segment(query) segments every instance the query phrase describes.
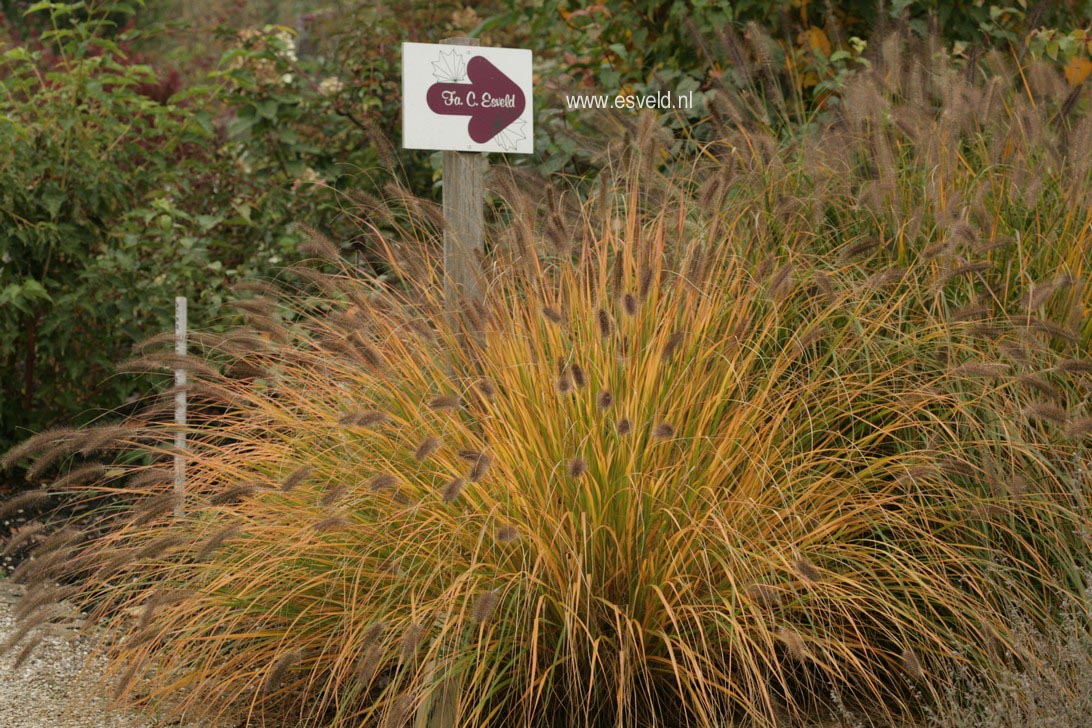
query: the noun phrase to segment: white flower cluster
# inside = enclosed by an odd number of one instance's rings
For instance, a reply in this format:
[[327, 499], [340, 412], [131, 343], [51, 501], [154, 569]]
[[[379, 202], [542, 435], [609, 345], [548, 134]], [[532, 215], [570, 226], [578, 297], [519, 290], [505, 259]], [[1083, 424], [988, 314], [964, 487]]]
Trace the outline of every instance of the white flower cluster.
[[[279, 61], [293, 65], [298, 60], [296, 40], [291, 30], [280, 26], [267, 25], [260, 29], [252, 28], [241, 30], [237, 36], [240, 47], [255, 51], [271, 51]], [[233, 67], [249, 66], [256, 80], [262, 83], [280, 82], [285, 85], [292, 83], [294, 76], [290, 73], [276, 74], [274, 62], [270, 58], [252, 59], [237, 57], [234, 62]]]
[[327, 97], [336, 95], [344, 89], [344, 82], [335, 76], [331, 76], [323, 79], [319, 85], [319, 93], [323, 96]]

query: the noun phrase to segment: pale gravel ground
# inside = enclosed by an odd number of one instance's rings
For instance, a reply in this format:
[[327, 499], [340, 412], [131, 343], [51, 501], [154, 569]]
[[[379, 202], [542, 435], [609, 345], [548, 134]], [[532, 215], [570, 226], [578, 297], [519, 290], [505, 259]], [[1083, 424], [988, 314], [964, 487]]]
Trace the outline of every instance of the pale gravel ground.
[[[20, 667], [13, 670], [12, 666], [21, 650], [21, 644], [0, 657], [0, 728], [166, 728], [208, 728], [204, 726], [160, 722], [149, 716], [109, 710], [109, 699], [100, 695], [95, 685], [100, 665], [87, 661], [89, 649], [74, 633], [61, 627], [45, 638], [33, 653]], [[0, 576], [0, 645], [4, 644], [15, 629], [12, 610], [20, 589]]]

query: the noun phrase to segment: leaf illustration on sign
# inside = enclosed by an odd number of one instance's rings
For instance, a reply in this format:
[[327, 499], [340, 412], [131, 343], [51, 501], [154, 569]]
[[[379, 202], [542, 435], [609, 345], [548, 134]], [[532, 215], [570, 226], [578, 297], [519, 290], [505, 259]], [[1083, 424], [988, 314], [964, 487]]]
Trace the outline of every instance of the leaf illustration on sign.
[[514, 151], [518, 146], [518, 142], [526, 138], [526, 134], [525, 129], [526, 125], [526, 121], [521, 120], [512, 123], [507, 127], [497, 134], [494, 138], [506, 151]]
[[[483, 56], [472, 56], [464, 66], [469, 83], [442, 81], [435, 83], [428, 89], [426, 98], [429, 109], [436, 114], [471, 116], [467, 132], [475, 143], [485, 143], [497, 137], [522, 115], [527, 102], [521, 88]], [[433, 63], [434, 71], [438, 71], [438, 63], [445, 73], [450, 70], [454, 59], [441, 52], [441, 61]], [[511, 137], [498, 141], [506, 148], [515, 148], [515, 139], [524, 139], [525, 133], [513, 131]]]
[[440, 59], [432, 63], [434, 77], [438, 82], [459, 83], [466, 81], [466, 62], [465, 55], [453, 50], [447, 53], [440, 51]]

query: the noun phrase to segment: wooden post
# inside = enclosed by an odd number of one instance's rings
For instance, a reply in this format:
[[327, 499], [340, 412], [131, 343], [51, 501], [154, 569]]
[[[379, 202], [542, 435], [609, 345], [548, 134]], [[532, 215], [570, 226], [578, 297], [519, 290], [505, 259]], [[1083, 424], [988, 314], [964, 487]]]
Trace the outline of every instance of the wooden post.
[[[174, 490], [177, 501], [175, 509], [175, 516], [182, 515], [185, 489], [185, 464], [187, 409], [187, 400], [186, 396], [187, 376], [186, 370], [179, 364], [174, 372], [175, 394], [175, 423]], [[175, 354], [181, 358], [187, 356], [187, 335], [188, 323], [187, 298], [180, 296], [175, 298]]]
[[[484, 252], [483, 236], [484, 220], [483, 211], [484, 177], [488, 165], [485, 153], [443, 151], [443, 210], [445, 223], [444, 242], [444, 285], [445, 297], [450, 315], [457, 314], [464, 302], [480, 298], [480, 257]], [[480, 46], [478, 38], [454, 37], [443, 40], [442, 44]]]

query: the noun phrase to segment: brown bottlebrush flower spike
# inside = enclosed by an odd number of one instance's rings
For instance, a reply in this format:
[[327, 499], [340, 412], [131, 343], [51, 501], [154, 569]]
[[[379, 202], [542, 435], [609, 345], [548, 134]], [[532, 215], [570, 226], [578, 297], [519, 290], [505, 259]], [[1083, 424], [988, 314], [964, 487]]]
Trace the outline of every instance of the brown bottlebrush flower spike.
[[420, 624], [414, 623], [408, 627], [401, 641], [400, 648], [401, 657], [404, 661], [412, 658], [416, 652], [422, 641], [424, 636], [424, 627]]
[[2, 551], [0, 551], [0, 556], [8, 556], [24, 545], [28, 545], [44, 532], [47, 526], [44, 523], [36, 521], [31, 521], [16, 529], [11, 535], [7, 541]]
[[874, 253], [880, 246], [880, 241], [876, 238], [871, 238], [866, 240], [861, 241], [843, 249], [839, 254], [839, 260], [845, 262], [862, 255]]
[[496, 390], [493, 384], [488, 379], [479, 379], [477, 383], [477, 389], [485, 399], [492, 400], [496, 395]]
[[652, 434], [655, 439], [665, 440], [673, 437], [675, 433], [674, 429], [669, 423], [659, 423], [652, 429]]
[[1092, 417], [1084, 417], [1075, 420], [1068, 425], [1065, 432], [1068, 437], [1078, 439], [1092, 435]]
[[769, 285], [769, 295], [776, 300], [780, 300], [791, 290], [793, 283], [793, 266], [791, 263], [783, 266], [772, 276]]
[[334, 530], [348, 526], [349, 522], [344, 516], [330, 516], [320, 520], [312, 525], [312, 530], [319, 532]]
[[468, 478], [471, 482], [478, 482], [485, 476], [492, 463], [492, 457], [487, 453], [483, 452], [473, 461], [473, 465], [469, 473]]
[[556, 325], [560, 325], [563, 320], [560, 312], [553, 308], [547, 306], [542, 309], [543, 316], [550, 322]]
[[425, 437], [417, 447], [413, 456], [418, 461], [423, 461], [438, 450], [441, 446], [441, 442], [437, 437], [429, 435]]
[[225, 543], [243, 534], [242, 528], [240, 524], [232, 524], [220, 529], [207, 540], [196, 554], [194, 558], [198, 562], [202, 561], [219, 548]]
[[101, 451], [106, 449], [128, 435], [133, 434], [133, 428], [128, 425], [109, 425], [89, 429], [80, 443], [78, 451], [80, 455], [86, 455]]
[[1035, 318], [1029, 318], [1026, 322], [1028, 327], [1035, 332], [1042, 333], [1074, 343], [1079, 343], [1079, 336], [1071, 329], [1053, 322]]
[[403, 693], [394, 698], [390, 705], [389, 711], [383, 724], [383, 728], [406, 728], [409, 724], [414, 712], [415, 700], [413, 696], [409, 693]]
[[373, 409], [350, 413], [346, 415], [339, 420], [339, 424], [369, 428], [386, 423], [389, 419], [386, 413]]
[[1067, 420], [1067, 413], [1065, 409], [1056, 405], [1043, 402], [1026, 405], [1022, 413], [1030, 420], [1050, 421], [1061, 424]]
[[57, 549], [41, 556], [37, 554], [22, 563], [11, 573], [10, 577], [13, 584], [18, 584], [36, 581], [44, 581], [55, 576], [59, 566], [63, 569], [72, 554], [72, 547]]
[[519, 532], [514, 526], [505, 524], [498, 528], [496, 538], [499, 543], [505, 544], [510, 543], [519, 539]]
[[330, 507], [343, 497], [347, 490], [346, 486], [342, 484], [337, 484], [327, 488], [325, 492], [319, 500], [319, 504], [323, 507]]
[[1064, 396], [1060, 389], [1045, 379], [1029, 374], [1017, 375], [1016, 379], [1019, 383], [1035, 390], [1055, 400], [1063, 400]]
[[17, 671], [31, 656], [44, 639], [45, 634], [38, 634], [27, 643], [16, 657], [10, 668]]
[[597, 319], [600, 336], [607, 339], [611, 334], [612, 330], [612, 324], [609, 315], [602, 307], [597, 313]]
[[428, 406], [432, 409], [439, 410], [458, 409], [461, 405], [461, 400], [459, 396], [452, 394], [448, 394], [435, 397], [429, 401]]
[[96, 481], [102, 477], [107, 471], [106, 467], [99, 463], [91, 463], [71, 470], [63, 476], [52, 482], [52, 488], [59, 490], [73, 486], [78, 486], [87, 485]]
[[470, 615], [473, 622], [481, 624], [487, 621], [498, 604], [499, 598], [499, 593], [495, 590], [490, 590], [478, 596], [473, 605], [470, 611]]
[[630, 293], [625, 293], [622, 299], [623, 311], [629, 316], [635, 316], [637, 312], [637, 299]]
[[772, 585], [761, 583], [756, 583], [748, 586], [745, 590], [746, 596], [752, 601], [762, 606], [769, 607], [779, 606], [782, 602], [782, 594], [780, 589]]
[[381, 473], [374, 476], [369, 483], [369, 489], [374, 492], [378, 492], [389, 489], [395, 486], [397, 482], [397, 478], [389, 473]]
[[778, 640], [784, 644], [791, 656], [798, 661], [803, 662], [807, 660], [807, 653], [804, 641], [802, 637], [797, 631], [785, 626], [781, 626], [778, 630], [777, 635]]
[[641, 270], [638, 289], [638, 297], [641, 302], [646, 301], [651, 288], [653, 277], [653, 270], [646, 264]]
[[939, 459], [938, 464], [942, 472], [949, 475], [971, 478], [975, 476], [977, 472], [974, 466], [962, 458], [954, 455], [950, 455]]
[[152, 521], [164, 514], [175, 511], [182, 502], [182, 494], [172, 491], [144, 498], [135, 506], [133, 512], [134, 516], [133, 525], [138, 526], [143, 525]]
[[446, 503], [451, 503], [457, 499], [465, 486], [466, 482], [462, 477], [455, 477], [450, 480], [444, 488], [442, 492], [442, 500]]
[[257, 490], [257, 484], [250, 482], [234, 484], [225, 490], [212, 496], [208, 502], [212, 505], [225, 505], [239, 502], [251, 495]]
[[971, 362], [959, 366], [952, 370], [953, 376], [959, 376], [983, 378], [993, 378], [1003, 376], [1009, 373], [1011, 369], [1010, 365], [999, 362]]
[[128, 485], [130, 489], [139, 490], [150, 487], [152, 488], [169, 484], [173, 482], [173, 473], [162, 468], [143, 468], [129, 479]]
[[[21, 623], [25, 622], [26, 618], [33, 614], [45, 605], [56, 605], [77, 591], [73, 586], [64, 586], [46, 582], [31, 585], [19, 600], [16, 605], [12, 615], [17, 622]], [[46, 614], [43, 620], [51, 618], [51, 614]], [[30, 626], [26, 632], [34, 627]]]
[[275, 690], [280, 687], [291, 669], [299, 663], [303, 656], [301, 650], [292, 650], [280, 656], [272, 665], [262, 685], [262, 691], [267, 693]]
[[280, 489], [283, 492], [288, 492], [300, 485], [312, 474], [313, 470], [310, 466], [302, 466], [291, 473], [283, 480]]
[[575, 478], [581, 478], [587, 471], [587, 462], [580, 458], [573, 458], [569, 463], [568, 469], [570, 477]]
[[563, 395], [567, 395], [573, 392], [573, 386], [572, 379], [567, 374], [558, 376], [556, 383], [556, 388], [559, 394]]
[[908, 676], [915, 680], [920, 680], [924, 678], [925, 674], [920, 662], [917, 657], [916, 653], [910, 648], [906, 648], [901, 655], [901, 663], [904, 670]]
[[586, 376], [579, 364], [573, 363], [570, 368], [570, 370], [573, 382], [577, 388], [581, 389], [586, 386], [587, 382]]
[[354, 667], [354, 678], [359, 685], [366, 686], [372, 681], [378, 671], [381, 662], [382, 654], [382, 648], [376, 644], [370, 644], [365, 649], [358, 659]]
[[678, 349], [683, 342], [685, 337], [685, 332], [681, 331], [675, 331], [670, 335], [663, 348], [663, 353], [664, 357], [671, 357]]
[[1086, 359], [1067, 359], [1058, 363], [1056, 367], [1057, 371], [1062, 372], [1071, 373], [1092, 374], [1092, 360]]
[[981, 318], [985, 316], [989, 313], [989, 309], [981, 305], [971, 305], [955, 311], [949, 316], [949, 320], [953, 322], [963, 322]]
[[37, 434], [7, 451], [0, 459], [0, 469], [6, 469], [23, 459], [29, 457], [37, 457], [56, 447], [66, 449], [68, 445], [82, 436], [79, 430], [71, 428], [57, 428]]
[[610, 408], [613, 403], [613, 397], [610, 391], [604, 390], [598, 394], [597, 401], [598, 407], [602, 410], [606, 410]]
[[630, 434], [632, 430], [632, 425], [629, 419], [623, 418], [617, 422], [616, 429], [618, 434], [622, 436], [626, 436]]
[[822, 578], [821, 573], [815, 565], [811, 561], [804, 557], [799, 557], [794, 559], [792, 564], [793, 568], [800, 577], [809, 582], [817, 582]]
[[19, 512], [29, 507], [37, 504], [51, 497], [51, 493], [45, 490], [39, 489], [35, 489], [22, 492], [16, 496], [0, 502], [0, 519]]

